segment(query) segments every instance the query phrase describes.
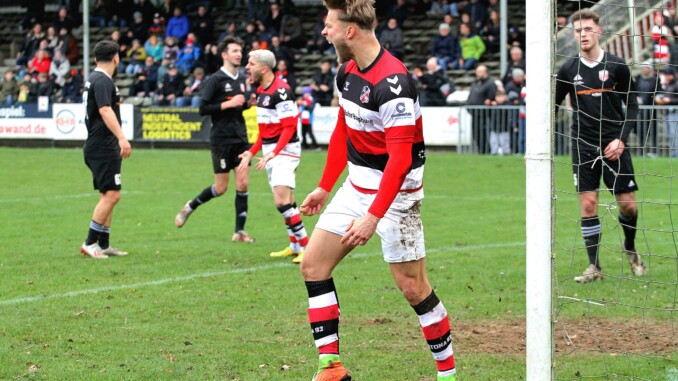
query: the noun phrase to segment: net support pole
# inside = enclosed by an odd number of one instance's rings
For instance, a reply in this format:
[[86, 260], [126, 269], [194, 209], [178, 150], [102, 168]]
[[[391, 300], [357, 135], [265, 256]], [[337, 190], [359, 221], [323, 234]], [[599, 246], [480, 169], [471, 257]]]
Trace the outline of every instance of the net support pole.
[[553, 21], [553, 9], [555, 0], [528, 0], [526, 21], [527, 69], [529, 83], [526, 101], [527, 114], [526, 121], [526, 297], [526, 381], [552, 381], [552, 363], [553, 357], [552, 340], [552, 268], [553, 202], [552, 139], [554, 100], [554, 80], [551, 74], [552, 65], [554, 58], [555, 25]]
[[83, 8], [83, 62], [84, 80], [87, 81], [90, 71], [90, 54], [89, 50], [90, 42], [89, 7], [89, 0], [85, 0], [82, 4]]

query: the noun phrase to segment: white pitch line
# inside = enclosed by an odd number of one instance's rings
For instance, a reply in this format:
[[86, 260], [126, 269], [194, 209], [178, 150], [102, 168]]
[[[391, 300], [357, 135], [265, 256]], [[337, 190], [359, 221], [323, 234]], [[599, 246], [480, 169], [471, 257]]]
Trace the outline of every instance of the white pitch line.
[[[235, 269], [227, 271], [201, 273], [183, 276], [161, 279], [153, 281], [95, 288], [82, 290], [72, 291], [64, 293], [17, 298], [5, 300], [0, 300], [0, 306], [37, 302], [46, 300], [72, 297], [84, 295], [95, 294], [102, 292], [161, 285], [171, 283], [218, 276], [251, 272], [255, 272], [284, 267], [291, 267], [291, 263], [278, 263], [268, 265], [246, 268]], [[514, 242], [512, 243], [504, 243], [469, 246], [456, 246], [442, 247], [427, 249], [427, 252], [455, 251], [480, 250], [490, 248], [511, 247], [524, 246], [525, 242]], [[381, 252], [373, 252], [369, 253], [361, 252], [350, 255], [350, 258], [360, 258], [372, 256], [381, 255]]]

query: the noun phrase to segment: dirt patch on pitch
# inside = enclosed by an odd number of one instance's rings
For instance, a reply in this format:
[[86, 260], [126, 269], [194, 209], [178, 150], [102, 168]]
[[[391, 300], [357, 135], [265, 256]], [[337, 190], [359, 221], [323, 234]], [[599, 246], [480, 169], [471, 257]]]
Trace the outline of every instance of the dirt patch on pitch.
[[[563, 353], [583, 350], [609, 354], [622, 353], [648, 353], [665, 354], [678, 351], [678, 330], [674, 329], [670, 321], [652, 321], [630, 320], [621, 322], [603, 319], [590, 319], [586, 320], [560, 320], [555, 329], [556, 353]], [[490, 321], [467, 323], [456, 321], [451, 322], [454, 339], [454, 345], [465, 352], [499, 354], [519, 354], [524, 353], [526, 348], [525, 337], [525, 321]]]

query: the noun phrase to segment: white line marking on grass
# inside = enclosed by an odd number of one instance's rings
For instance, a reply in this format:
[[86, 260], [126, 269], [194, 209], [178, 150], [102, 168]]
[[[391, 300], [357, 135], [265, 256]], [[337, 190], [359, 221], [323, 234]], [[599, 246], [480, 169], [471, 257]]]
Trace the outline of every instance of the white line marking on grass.
[[[99, 193], [95, 192], [90, 193], [81, 194], [61, 195], [42, 196], [32, 197], [28, 197], [8, 199], [0, 199], [0, 203], [24, 202], [29, 201], [43, 201], [63, 199], [75, 199], [80, 198], [99, 197]], [[143, 192], [129, 191], [124, 191], [124, 190], [120, 192], [123, 195], [128, 194], [141, 193]]]
[[[65, 298], [99, 293], [104, 292], [161, 285], [175, 282], [188, 281], [201, 278], [206, 278], [231, 274], [237, 274], [249, 272], [255, 272], [284, 267], [292, 267], [286, 262], [254, 267], [234, 269], [227, 271], [201, 273], [183, 276], [161, 279], [153, 281], [102, 287], [82, 290], [72, 291], [64, 293], [15, 298], [6, 300], [0, 300], [0, 306], [37, 302], [45, 300]], [[455, 251], [478, 250], [491, 248], [512, 247], [524, 246], [525, 242], [515, 242], [511, 243], [503, 243], [468, 246], [458, 246], [440, 247], [427, 249], [427, 253], [446, 251]], [[361, 258], [380, 255], [383, 253], [379, 252], [359, 252], [350, 255], [350, 258]]]

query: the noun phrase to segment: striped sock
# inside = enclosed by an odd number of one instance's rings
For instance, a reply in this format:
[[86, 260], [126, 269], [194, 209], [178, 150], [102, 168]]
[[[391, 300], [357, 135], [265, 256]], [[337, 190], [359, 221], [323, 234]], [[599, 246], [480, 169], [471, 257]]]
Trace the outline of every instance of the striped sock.
[[437, 364], [438, 374], [438, 380], [456, 380], [456, 372], [450, 328], [449, 319], [445, 307], [432, 290], [430, 295], [419, 304], [412, 306], [418, 316], [424, 336], [427, 341], [433, 356]]
[[599, 249], [599, 244], [601, 236], [601, 225], [598, 216], [592, 216], [594, 217], [582, 218], [581, 223], [581, 230], [584, 241], [586, 245], [587, 254], [589, 258], [589, 263], [594, 265], [599, 269], [601, 269], [598, 253]]
[[287, 205], [284, 207], [290, 207], [281, 213], [285, 219], [285, 223], [289, 228], [288, 232], [291, 232], [295, 238], [299, 246], [299, 251], [304, 251], [308, 243], [308, 238], [307, 233], [304, 226], [299, 209], [292, 205]]
[[318, 348], [320, 359], [320, 366], [329, 362], [339, 362], [339, 333], [338, 335], [340, 311], [334, 283], [332, 278], [329, 279], [322, 281], [306, 281], [305, 283], [308, 291], [309, 301], [308, 315], [316, 347]]
[[104, 226], [97, 223], [93, 220], [92, 220], [90, 224], [90, 225], [87, 238], [85, 244], [89, 246], [97, 242], [102, 232], [104, 232], [105, 227]]

